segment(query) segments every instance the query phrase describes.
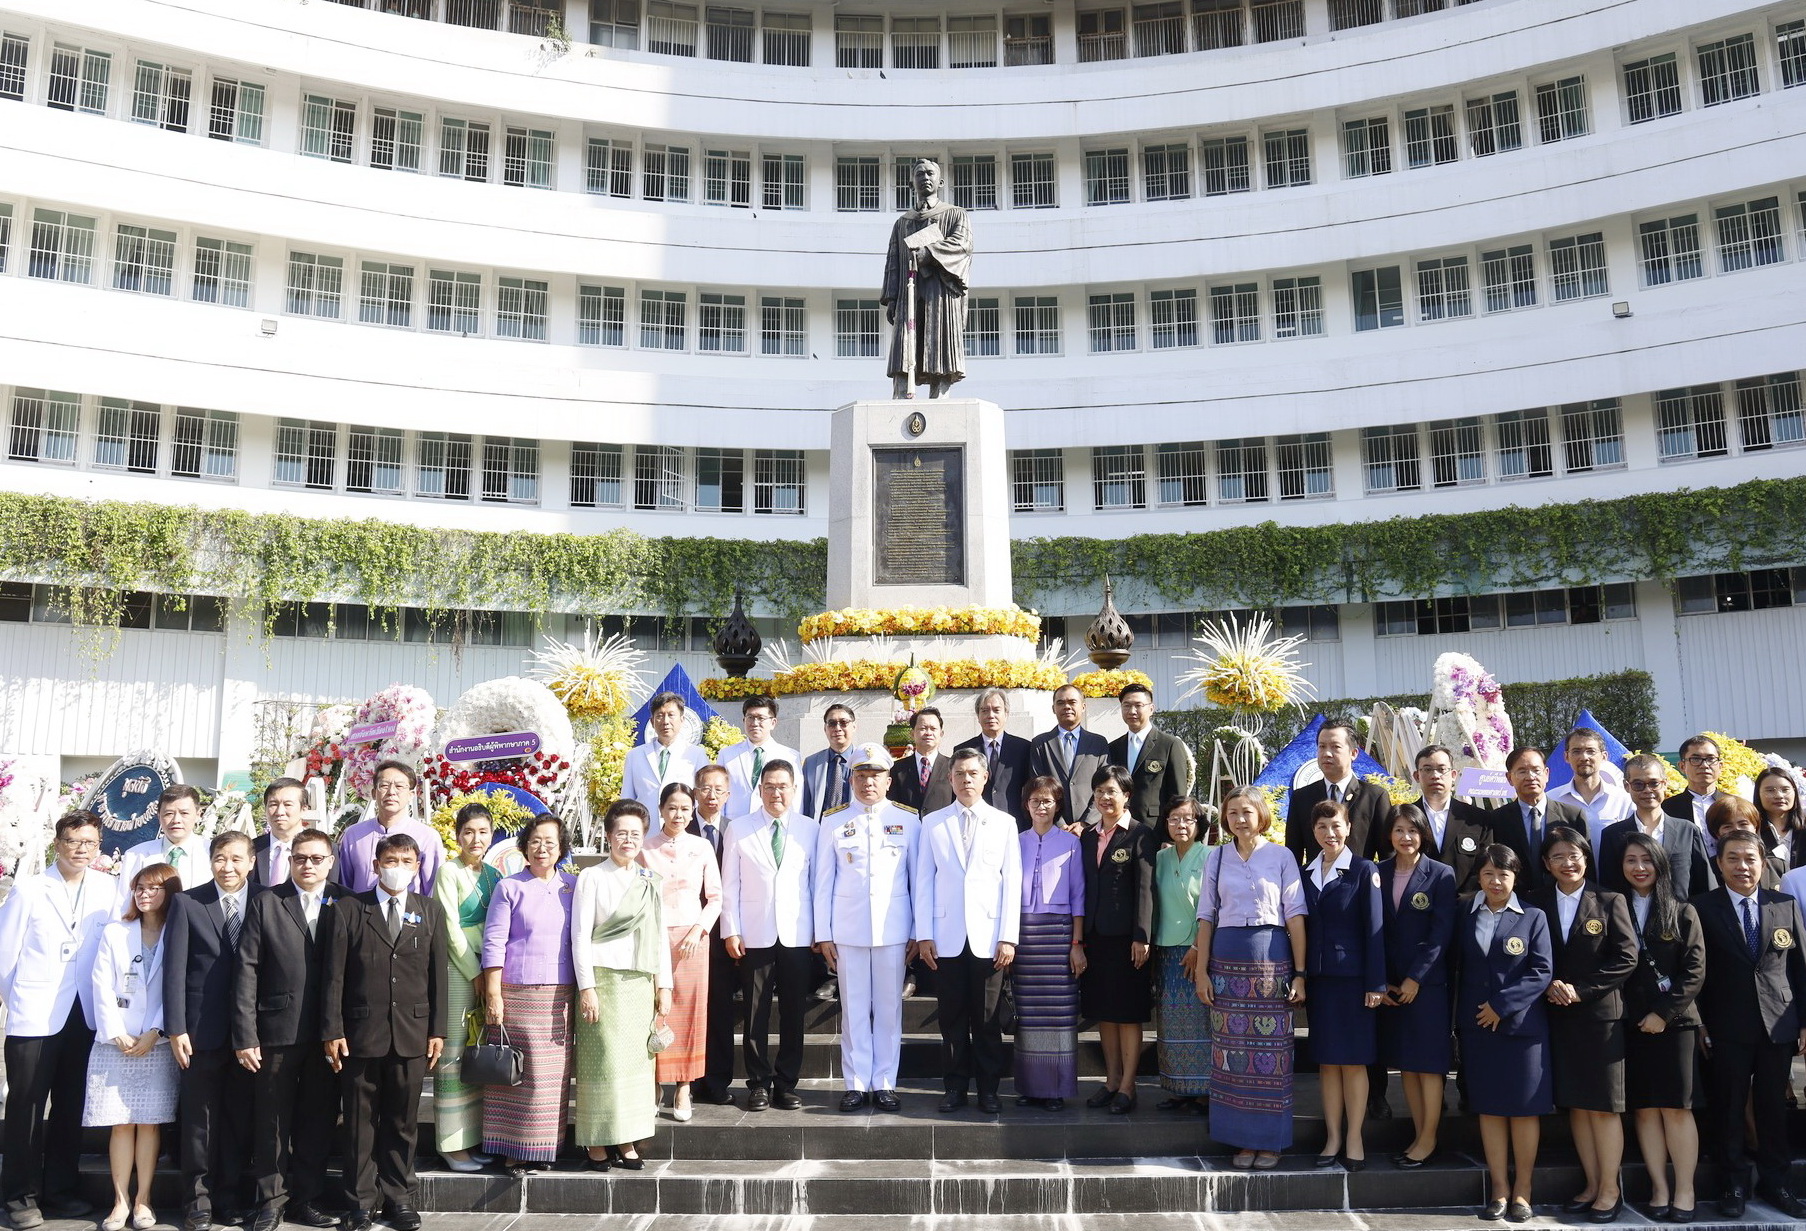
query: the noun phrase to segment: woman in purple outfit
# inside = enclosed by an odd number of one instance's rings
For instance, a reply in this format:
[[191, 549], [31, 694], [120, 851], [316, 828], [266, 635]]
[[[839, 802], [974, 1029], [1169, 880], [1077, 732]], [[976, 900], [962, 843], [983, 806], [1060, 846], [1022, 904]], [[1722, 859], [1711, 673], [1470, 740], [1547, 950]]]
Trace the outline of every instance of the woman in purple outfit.
[[1058, 825], [1064, 791], [1055, 777], [1042, 776], [1031, 779], [1022, 792], [1032, 826], [1019, 835], [1022, 867], [1021, 934], [1012, 970], [1016, 1007], [1014, 1084], [1018, 1092], [1017, 1105], [1038, 1105], [1057, 1112], [1077, 1091], [1076, 1042], [1079, 1002], [1077, 978], [1087, 964], [1083, 945], [1085, 874], [1079, 839]]

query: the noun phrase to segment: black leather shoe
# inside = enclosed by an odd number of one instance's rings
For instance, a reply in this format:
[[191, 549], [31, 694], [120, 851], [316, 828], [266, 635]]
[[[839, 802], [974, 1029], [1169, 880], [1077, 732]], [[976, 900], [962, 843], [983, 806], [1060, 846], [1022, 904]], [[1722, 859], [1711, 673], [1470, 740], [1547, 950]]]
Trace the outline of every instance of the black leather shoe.
[[608, 1172], [611, 1167], [610, 1159], [606, 1155], [601, 1158], [586, 1155], [585, 1164], [585, 1170], [593, 1172]]
[[346, 1231], [370, 1231], [374, 1222], [371, 1213], [361, 1209], [350, 1211], [344, 1218], [342, 1224]]
[[900, 1110], [900, 1100], [895, 1090], [881, 1090], [874, 1093], [873, 1100], [876, 1107], [880, 1112], [894, 1113]]
[[692, 1097], [694, 1103], [703, 1105], [736, 1106], [736, 1096], [731, 1092], [724, 1092], [704, 1094], [699, 1094], [693, 1091]]
[[1024, 1107], [1040, 1105], [1044, 1100], [1026, 1095], [1018, 1095], [1015, 1100], [1015, 1105], [1019, 1107]]
[[1064, 1099], [1060, 1097], [1055, 1097], [1044, 1100], [1042, 1105], [1045, 1110], [1052, 1112], [1063, 1111], [1065, 1104]]
[[868, 1097], [865, 1091], [846, 1091], [838, 1105], [840, 1112], [853, 1112], [867, 1107]]
[[1115, 1092], [1106, 1086], [1087, 1098], [1086, 1107], [1094, 1109], [1100, 1109], [1109, 1105], [1115, 1097]]
[[1480, 1220], [1494, 1222], [1502, 1220], [1506, 1214], [1507, 1202], [1503, 1199], [1494, 1199], [1484, 1206], [1479, 1215]]
[[1593, 1204], [1594, 1198], [1576, 1198], [1563, 1203], [1561, 1207], [1562, 1211], [1567, 1214], [1580, 1214], [1590, 1209]]
[[1354, 1159], [1343, 1156], [1341, 1160], [1344, 1169], [1351, 1173], [1358, 1173], [1364, 1171], [1367, 1165], [1366, 1158]]
[[182, 1231], [211, 1231], [213, 1224], [210, 1211], [204, 1211], [196, 1209], [190, 1209], [183, 1214]]
[[1155, 1110], [1168, 1112], [1189, 1110], [1193, 1102], [1192, 1098], [1175, 1096], [1165, 1099], [1155, 1105]]
[[1665, 1221], [1678, 1224], [1691, 1224], [1696, 1216], [1695, 1209], [1690, 1208], [1684, 1210], [1671, 1205], [1667, 1210]]
[[397, 1231], [419, 1231], [422, 1221], [418, 1212], [411, 1207], [398, 1205], [390, 1207], [386, 1212], [384, 1221]]
[[284, 1221], [294, 1224], [318, 1228], [334, 1227], [338, 1225], [338, 1219], [322, 1211], [313, 1201], [288, 1204], [282, 1212]]
[[1784, 1187], [1776, 1186], [1760, 1186], [1757, 1190], [1757, 1194], [1762, 1200], [1790, 1218], [1798, 1220], [1806, 1217], [1806, 1204]]
[[977, 1099], [977, 1108], [982, 1114], [993, 1115], [1000, 1114], [1002, 1110], [1002, 1105], [997, 1093], [980, 1094]]
[[1646, 1216], [1652, 1221], [1657, 1222], [1668, 1221], [1670, 1206], [1665, 1204], [1659, 1205], [1653, 1203], [1645, 1207]]
[[1401, 1152], [1393, 1157], [1394, 1165], [1400, 1169], [1409, 1170], [1422, 1168], [1432, 1161], [1436, 1156], [1434, 1152], [1421, 1159], [1412, 1158], [1407, 1152]]
[[644, 1158], [636, 1153], [633, 1157], [629, 1158], [619, 1146], [609, 1146], [608, 1153], [613, 1167], [629, 1171], [639, 1171], [644, 1169]]
[[1622, 1192], [1614, 1205], [1606, 1209], [1591, 1208], [1588, 1213], [1589, 1220], [1597, 1224], [1608, 1224], [1617, 1221], [1624, 1207]]
[[1733, 1184], [1725, 1187], [1717, 1201], [1721, 1214], [1728, 1219], [1739, 1219], [1745, 1214], [1748, 1194], [1743, 1185]]
[[1529, 1221], [1533, 1214], [1532, 1208], [1528, 1202], [1521, 1200], [1514, 1200], [1509, 1203], [1504, 1216], [1505, 1221], [1512, 1223], [1521, 1223]]
[[771, 1105], [779, 1110], [792, 1111], [799, 1110], [803, 1105], [802, 1100], [793, 1091], [785, 1090], [774, 1092], [770, 1097]]
[[945, 1114], [952, 1113], [958, 1111], [967, 1105], [968, 1097], [964, 1091], [958, 1092], [948, 1092], [938, 1105], [937, 1112]]
[[272, 1205], [264, 1205], [257, 1210], [250, 1224], [250, 1231], [276, 1231], [282, 1220], [282, 1210]]
[[1137, 1098], [1132, 1094], [1118, 1092], [1109, 1104], [1109, 1112], [1113, 1115], [1126, 1115], [1134, 1111], [1137, 1105]]
[[752, 1112], [765, 1112], [770, 1106], [770, 1094], [762, 1087], [754, 1087], [749, 1090], [747, 1100], [747, 1111]]
[[1336, 1165], [1339, 1160], [1339, 1155], [1335, 1154], [1317, 1155], [1313, 1161], [1313, 1166], [1318, 1169], [1327, 1169]]

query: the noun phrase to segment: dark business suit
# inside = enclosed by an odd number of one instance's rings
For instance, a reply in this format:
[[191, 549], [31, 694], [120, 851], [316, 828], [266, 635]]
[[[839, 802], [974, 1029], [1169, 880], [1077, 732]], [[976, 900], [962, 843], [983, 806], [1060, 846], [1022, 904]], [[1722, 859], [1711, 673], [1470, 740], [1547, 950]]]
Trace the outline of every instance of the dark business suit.
[[1419, 985], [1415, 998], [1407, 1004], [1382, 1006], [1379, 1017], [1382, 1064], [1408, 1072], [1425, 1072], [1446, 1075], [1452, 1065], [1452, 1030], [1449, 981], [1458, 898], [1455, 875], [1447, 865], [1423, 856], [1410, 873], [1398, 906], [1393, 905], [1392, 883], [1396, 870], [1396, 858], [1378, 864], [1387, 983], [1395, 988], [1408, 979]]
[[1515, 825], [1524, 836], [1523, 869], [1517, 880], [1517, 890], [1520, 896], [1543, 886], [1549, 879], [1542, 862], [1541, 849], [1543, 838], [1552, 827], [1560, 825], [1571, 827], [1585, 837], [1589, 832], [1587, 817], [1578, 807], [1549, 799], [1545, 796], [1539, 806], [1541, 817], [1538, 825], [1532, 824], [1521, 801], [1515, 798], [1505, 802], [1498, 810], [1508, 814], [1498, 820], [1501, 825]]
[[953, 803], [950, 756], [936, 752], [925, 788], [921, 780], [920, 756], [913, 752], [897, 762], [892, 771], [888, 799], [914, 809], [924, 817]]
[[[1501, 911], [1491, 943], [1483, 952], [1477, 941], [1478, 912], [1466, 903], [1457, 914], [1455, 1019], [1471, 1108], [1477, 1114], [1517, 1117], [1552, 1113], [1548, 1024], [1544, 997], [1554, 972], [1549, 922], [1541, 910], [1520, 900], [1523, 912]], [[1496, 1029], [1481, 1028], [1475, 1016], [1482, 1005], [1489, 1005], [1501, 1018]]]
[[348, 1185], [360, 1209], [374, 1211], [379, 1197], [385, 1208], [414, 1207], [416, 1183], [414, 1164], [420, 1097], [429, 1039], [444, 1039], [446, 944], [443, 913], [434, 899], [410, 892], [401, 896], [402, 923], [392, 939], [385, 915], [387, 894], [380, 888], [338, 900], [323, 992], [321, 1034], [326, 1040], [345, 1039], [349, 1047], [341, 1074], [345, 1124], [344, 1145]]
[[1705, 937], [1705, 984], [1697, 1001], [1710, 1047], [1708, 1132], [1723, 1184], [1747, 1186], [1752, 1153], [1746, 1148], [1744, 1114], [1746, 1102], [1752, 1107], [1757, 1139], [1752, 1157], [1760, 1186], [1785, 1186], [1789, 1166], [1785, 1091], [1802, 1024], [1799, 1002], [1806, 997], [1806, 963], [1801, 946], [1806, 937], [1797, 903], [1787, 895], [1758, 889], [1754, 917], [1758, 948], [1753, 955], [1732, 893], [1723, 886], [1692, 899]]
[[[172, 898], [165, 933], [164, 982], [165, 1034], [188, 1034], [193, 1051], [189, 1067], [180, 1074], [178, 1122], [185, 1200], [190, 1214], [232, 1213], [243, 1207], [242, 1181], [249, 1155], [250, 1075], [237, 1063], [232, 1040], [237, 957], [228, 935], [219, 886], [211, 881]], [[245, 893], [245, 916], [262, 891], [252, 885]]]
[[1151, 828], [1125, 815], [1110, 835], [1099, 860], [1101, 825], [1086, 829], [1080, 840], [1085, 872], [1085, 935], [1089, 965], [1080, 979], [1080, 1015], [1095, 1021], [1139, 1024], [1151, 1018], [1151, 963], [1134, 968], [1130, 948], [1136, 942], [1152, 944], [1156, 839]]
[[[710, 954], [705, 1051], [705, 1074], [696, 1084], [695, 1093], [698, 1100], [717, 1102], [730, 1095], [734, 1079], [735, 1056], [737, 964], [727, 955], [718, 920], [710, 929]], [[687, 828], [688, 833], [708, 840], [719, 865], [726, 819], [723, 815], [720, 824], [710, 826], [707, 833], [700, 817], [694, 817]]]
[[1030, 827], [1029, 815], [1021, 797], [1024, 787], [1032, 776], [1030, 768], [1031, 748], [1029, 740], [1005, 732], [999, 738], [998, 757], [990, 759], [986, 740], [982, 733], [958, 744], [955, 749], [974, 748], [987, 755], [988, 776], [982, 795], [984, 802], [1010, 814], [1016, 821], [1019, 832]]
[[1557, 1106], [1603, 1112], [1623, 1112], [1625, 1104], [1622, 987], [1637, 968], [1637, 940], [1627, 903], [1621, 895], [1597, 889], [1584, 880], [1568, 935], [1562, 936], [1556, 888], [1552, 878], [1526, 899], [1547, 916], [1554, 967], [1552, 978], [1572, 986], [1579, 1001], [1571, 1005], [1552, 1005], [1548, 1009]]
[[[1426, 849], [1423, 855], [1450, 868], [1458, 896], [1467, 897], [1478, 891], [1478, 871], [1486, 848], [1494, 843], [1508, 845], [1527, 863], [1529, 857], [1520, 825], [1514, 824], [1515, 818], [1502, 809], [1485, 809], [1458, 799], [1451, 799], [1441, 841], [1435, 849]], [[1390, 833], [1380, 841], [1381, 849], [1390, 850]], [[1414, 805], [1428, 817], [1421, 795]]]
[[[1705, 892], [1715, 884], [1706, 850], [1703, 832], [1689, 820], [1670, 817], [1664, 824], [1661, 845], [1668, 858], [1675, 897], [1683, 903], [1694, 895]], [[1615, 892], [1628, 895], [1631, 889], [1623, 874], [1623, 860], [1630, 834], [1642, 831], [1640, 823], [1633, 817], [1607, 826], [1602, 833], [1595, 865], [1596, 878], [1601, 885]]]
[[321, 1050], [321, 1000], [336, 900], [348, 894], [343, 886], [330, 882], [323, 886], [314, 934], [309, 934], [298, 888], [289, 881], [253, 899], [241, 936], [234, 1000], [233, 1047], [261, 1049], [260, 1067], [252, 1077], [254, 1114], [251, 1167], [257, 1204], [281, 1209], [289, 1200], [298, 1204], [318, 1201], [324, 1189], [329, 1151], [338, 1114], [338, 1083]]
[[[1668, 815], [1687, 820], [1704, 830], [1703, 817], [1696, 819], [1693, 807], [1693, 795], [1689, 789], [1683, 789], [1680, 793], [1665, 798], [1662, 803], [1662, 810]], [[1715, 789], [1711, 800], [1713, 804], [1735, 797], [1721, 789]]]
[[1064, 798], [1060, 812], [1060, 824], [1067, 826], [1077, 823], [1089, 827], [1096, 824], [1091, 783], [1096, 771], [1108, 763], [1109, 745], [1102, 735], [1078, 727], [1076, 754], [1068, 766], [1066, 750], [1066, 732], [1057, 726], [1052, 730], [1038, 734], [1030, 742], [1030, 776], [1051, 776], [1062, 784]]
[[[1384, 790], [1362, 780], [1357, 773], [1351, 778], [1343, 803], [1347, 811], [1350, 830], [1346, 845], [1358, 857], [1372, 859], [1377, 852], [1390, 847], [1385, 831], [1385, 818], [1390, 810], [1390, 799]], [[1315, 858], [1320, 850], [1311, 821], [1312, 808], [1328, 798], [1328, 786], [1322, 779], [1292, 791], [1287, 811], [1285, 844], [1302, 865]]]
[[1364, 1007], [1365, 994], [1385, 992], [1386, 981], [1381, 892], [1376, 865], [1356, 856], [1347, 869], [1333, 875], [1321, 889], [1314, 883], [1311, 864], [1300, 872], [1307, 909], [1307, 995], [1312, 1055], [1319, 1064], [1368, 1065], [1378, 1063], [1377, 1012]]
[[[802, 792], [802, 812], [812, 817], [819, 817], [827, 807], [848, 803], [851, 799], [850, 762], [853, 744], [847, 750], [837, 754], [832, 749], [824, 748], [805, 757], [800, 768]], [[831, 785], [832, 778], [839, 778], [838, 798], [834, 797]]]
[[[1655, 917], [1653, 906], [1642, 930], [1637, 969], [1623, 987], [1626, 1046], [1626, 1081], [1630, 1108], [1689, 1108], [1693, 1105], [1694, 1076], [1698, 1066], [1697, 1041], [1700, 1018], [1696, 1002], [1705, 981], [1705, 951], [1703, 934], [1696, 909], [1685, 901], [1678, 901], [1673, 925], [1663, 926]], [[1653, 1034], [1642, 1031], [1639, 1024], [1652, 1013], [1665, 1022], [1665, 1030]], [[1632, 921], [1635, 926], [1634, 899], [1626, 898], [1632, 906]]]
[[[264, 888], [273, 888], [277, 882], [271, 875], [270, 863], [271, 835], [266, 832], [252, 838], [253, 867], [249, 878], [252, 884]], [[283, 883], [288, 880], [288, 870], [285, 868], [282, 878]]]
[[1147, 731], [1135, 765], [1128, 765], [1130, 735], [1126, 734], [1109, 743], [1110, 763], [1123, 765], [1130, 770], [1133, 785], [1128, 810], [1135, 819], [1150, 826], [1158, 825], [1162, 805], [1166, 799], [1184, 794], [1183, 772], [1185, 763], [1176, 736], [1151, 726]]

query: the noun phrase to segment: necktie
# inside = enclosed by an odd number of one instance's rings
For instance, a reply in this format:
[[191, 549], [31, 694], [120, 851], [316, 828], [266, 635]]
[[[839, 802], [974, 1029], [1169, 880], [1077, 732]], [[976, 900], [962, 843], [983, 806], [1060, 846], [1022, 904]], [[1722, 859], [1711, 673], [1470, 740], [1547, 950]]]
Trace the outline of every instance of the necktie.
[[919, 766], [919, 774], [921, 786], [925, 789], [927, 785], [930, 776], [932, 763], [931, 759], [918, 756]]
[[974, 818], [970, 809], [961, 808], [962, 837], [963, 843], [968, 854], [970, 853], [973, 838]]
[[1328, 784], [1327, 799], [1331, 802], [1340, 802], [1341, 798], [1341, 789], [1338, 784]]
[[1743, 927], [1746, 940], [1753, 958], [1760, 955], [1760, 943], [1752, 908], [1752, 900], [1747, 897], [1742, 900]]
[[720, 851], [717, 827], [710, 823], [705, 822], [702, 827], [704, 836], [719, 857]]
[[288, 877], [288, 871], [287, 848], [286, 844], [272, 843], [270, 850], [270, 884], [274, 885], [283, 883]]
[[1128, 768], [1132, 769], [1138, 764], [1144, 739], [1140, 735], [1130, 736], [1128, 747]]
[[781, 819], [773, 819], [772, 826], [771, 848], [774, 865], [781, 866], [784, 847], [783, 827]]
[[987, 769], [990, 776], [995, 776], [999, 755], [999, 743], [995, 740], [987, 741]]
[[1064, 742], [1066, 754], [1066, 766], [1069, 775], [1074, 766], [1076, 758], [1077, 735], [1076, 731], [1065, 733]]
[[236, 896], [227, 895], [222, 898], [228, 946], [235, 951], [237, 948], [241, 922]]
[[825, 810], [837, 807], [844, 803], [845, 789], [846, 785], [845, 762], [841, 753], [831, 753], [826, 788]]
[[662, 783], [668, 768], [670, 753], [668, 748], [661, 748], [659, 754], [659, 759], [658, 770], [660, 779]]
[[309, 938], [314, 939], [317, 934], [317, 929], [319, 902], [317, 895], [310, 893], [302, 895], [304, 918]]
[[1529, 818], [1532, 842], [1533, 848], [1539, 848], [1543, 837], [1542, 828], [1542, 810], [1534, 807], [1529, 809]]
[[752, 769], [752, 779], [755, 789], [762, 776], [763, 764], [763, 750], [755, 747]]
[[388, 918], [387, 923], [389, 938], [393, 941], [399, 936], [401, 925], [401, 913], [399, 909], [400, 897], [390, 896], [387, 902], [387, 910]]
[[169, 849], [165, 860], [180, 871], [180, 861], [185, 853], [184, 849], [179, 846], [173, 846]]

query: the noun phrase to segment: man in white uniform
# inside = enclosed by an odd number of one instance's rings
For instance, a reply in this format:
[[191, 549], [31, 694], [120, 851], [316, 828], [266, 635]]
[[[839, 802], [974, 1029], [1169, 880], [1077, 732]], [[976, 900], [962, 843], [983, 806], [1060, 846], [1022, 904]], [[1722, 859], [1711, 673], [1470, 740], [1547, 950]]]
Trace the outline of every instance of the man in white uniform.
[[778, 710], [776, 698], [766, 696], [747, 697], [742, 704], [742, 726], [747, 738], [741, 742], [722, 749], [716, 761], [729, 770], [730, 794], [726, 814], [732, 822], [756, 810], [761, 804], [760, 785], [765, 767], [776, 761], [786, 761], [792, 768], [793, 776], [803, 761], [799, 752], [776, 741], [773, 736]]
[[653, 818], [658, 818], [663, 787], [674, 782], [693, 786], [696, 770], [708, 761], [699, 746], [679, 742], [687, 706], [676, 692], [664, 691], [654, 696], [650, 705], [649, 722], [654, 737], [631, 749], [626, 759], [623, 795], [644, 804]]
[[814, 884], [817, 948], [839, 977], [842, 1012], [842, 1054], [846, 1091], [839, 1105], [841, 1112], [859, 1111], [870, 1100], [880, 1111], [893, 1112], [900, 1106], [896, 1091], [902, 1029], [902, 992], [907, 962], [913, 956], [911, 884], [921, 825], [915, 811], [886, 799], [893, 757], [881, 744], [866, 744], [850, 749], [852, 803], [830, 809], [819, 821]]
[[211, 855], [208, 841], [194, 833], [202, 812], [201, 796], [193, 785], [177, 784], [166, 789], [159, 797], [157, 807], [159, 834], [157, 838], [130, 847], [122, 854], [116, 873], [121, 913], [128, 904], [132, 878], [144, 867], [157, 863], [169, 863], [181, 878], [185, 887], [195, 887], [211, 877]]

